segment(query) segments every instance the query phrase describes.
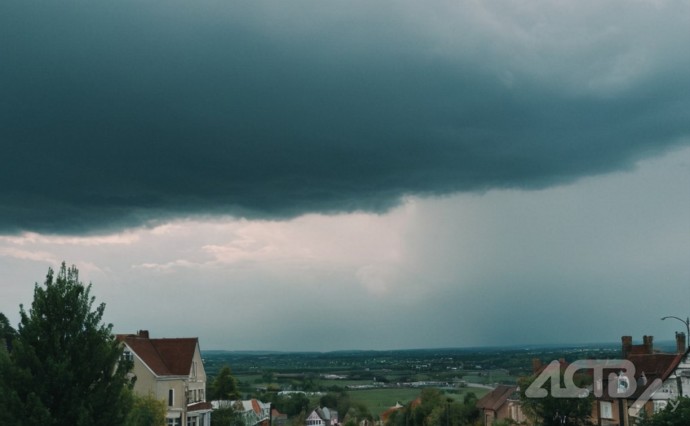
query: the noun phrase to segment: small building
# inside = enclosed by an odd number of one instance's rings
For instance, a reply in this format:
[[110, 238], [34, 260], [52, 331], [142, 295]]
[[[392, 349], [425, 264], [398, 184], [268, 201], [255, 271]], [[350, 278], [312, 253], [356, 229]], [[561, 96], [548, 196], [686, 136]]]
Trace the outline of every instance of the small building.
[[492, 426], [496, 421], [503, 420], [511, 420], [517, 423], [527, 422], [527, 418], [523, 413], [521, 407], [518, 388], [516, 386], [500, 385], [477, 401], [476, 406], [481, 411], [482, 423], [485, 426]]
[[306, 426], [339, 426], [338, 411], [330, 409], [326, 407], [317, 408], [312, 411], [306, 419]]
[[202, 361], [198, 338], [162, 338], [150, 339], [148, 330], [142, 330], [135, 334], [118, 334], [115, 338], [124, 345], [123, 357], [133, 362], [132, 374], [136, 380], [133, 389], [136, 394], [144, 396], [152, 395], [157, 399], [164, 401], [167, 407], [166, 418], [168, 426], [210, 426], [212, 406], [206, 399], [206, 375]]
[[269, 426], [271, 419], [271, 403], [265, 403], [256, 399], [252, 399], [250, 400], [236, 400], [238, 401], [222, 400], [212, 401], [212, 406], [214, 410], [231, 408], [241, 421], [244, 426]]
[[284, 426], [287, 424], [288, 418], [287, 414], [282, 413], [277, 410], [278, 409], [272, 408], [271, 413], [271, 426]]

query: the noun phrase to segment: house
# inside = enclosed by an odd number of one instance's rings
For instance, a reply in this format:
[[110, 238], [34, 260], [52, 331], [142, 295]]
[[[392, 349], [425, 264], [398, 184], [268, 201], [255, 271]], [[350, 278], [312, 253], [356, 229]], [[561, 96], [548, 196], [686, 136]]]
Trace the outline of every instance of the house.
[[222, 400], [212, 401], [213, 410], [227, 408], [231, 408], [237, 416], [241, 419], [244, 426], [269, 426], [271, 421], [271, 404], [254, 399], [251, 400], [237, 401]]
[[273, 408], [271, 411], [271, 425], [274, 426], [284, 426], [287, 424], [288, 418], [287, 414], [282, 413], [277, 410], [278, 409]]
[[[636, 420], [642, 410], [648, 413], [653, 413], [663, 409], [672, 401], [681, 396], [690, 397], [690, 362], [685, 333], [676, 333], [676, 353], [662, 353], [654, 350], [653, 336], [644, 336], [642, 345], [632, 345], [632, 336], [622, 336], [622, 358], [631, 362], [634, 366], [634, 374], [629, 377], [620, 372], [605, 372], [602, 383], [594, 383], [595, 390], [601, 389], [602, 396], [595, 399], [592, 414], [592, 420], [595, 425], [604, 426], [629, 426], [635, 424]], [[618, 388], [628, 389], [634, 379], [635, 390], [631, 395], [625, 398], [617, 398], [608, 395], [609, 375], [612, 373], [611, 378], [616, 381], [613, 385]]]
[[339, 425], [338, 416], [338, 412], [325, 407], [321, 408], [317, 408], [312, 411], [306, 419], [306, 426], [335, 426]]
[[210, 426], [212, 405], [206, 401], [206, 375], [201, 356], [198, 338], [150, 338], [148, 330], [142, 330], [135, 334], [120, 334], [115, 337], [124, 345], [123, 357], [133, 362], [132, 374], [135, 379], [134, 392], [139, 395], [152, 395], [157, 399], [165, 401], [167, 408], [166, 418], [168, 426]]
[[511, 420], [517, 423], [527, 422], [527, 418], [522, 411], [519, 398], [519, 392], [517, 386], [500, 385], [477, 401], [476, 406], [481, 411], [482, 423], [485, 426], [492, 426], [496, 421], [503, 420]]

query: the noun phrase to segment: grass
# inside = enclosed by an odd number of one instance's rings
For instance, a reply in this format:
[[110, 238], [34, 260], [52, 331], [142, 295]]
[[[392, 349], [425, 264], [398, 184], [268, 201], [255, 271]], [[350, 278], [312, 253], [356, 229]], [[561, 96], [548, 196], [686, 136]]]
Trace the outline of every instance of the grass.
[[[364, 404], [372, 415], [377, 416], [400, 401], [403, 405], [415, 399], [419, 396], [421, 389], [405, 388], [384, 388], [382, 389], [350, 390], [349, 393], [351, 401]], [[446, 394], [450, 397], [456, 399], [462, 399], [466, 393], [473, 392], [479, 399], [486, 394], [489, 390], [478, 388], [459, 388], [458, 393]]]

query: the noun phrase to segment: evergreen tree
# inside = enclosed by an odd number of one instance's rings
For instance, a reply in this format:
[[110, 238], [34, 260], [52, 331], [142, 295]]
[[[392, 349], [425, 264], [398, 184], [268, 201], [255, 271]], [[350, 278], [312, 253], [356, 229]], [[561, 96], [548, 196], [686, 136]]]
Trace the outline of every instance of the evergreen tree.
[[16, 331], [12, 327], [7, 317], [0, 311], [0, 352], [6, 352], [12, 350], [12, 343], [16, 335]]
[[212, 386], [212, 399], [217, 400], [232, 400], [240, 398], [237, 381], [233, 375], [230, 367], [226, 365], [227, 366], [222, 367], [215, 379]]
[[112, 324], [105, 325], [101, 323], [105, 305], [101, 304], [94, 308], [94, 297], [90, 296], [91, 285], [85, 286], [79, 281], [76, 267], [67, 268], [63, 262], [57, 276], [50, 268], [43, 286], [35, 285], [33, 302], [28, 312], [20, 305], [20, 322], [11, 352], [0, 364], [0, 407], [8, 411], [2, 424], [39, 425], [66, 425], [83, 426], [96, 424], [106, 426], [124, 424], [131, 402], [127, 375], [132, 363], [121, 360], [122, 349], [111, 333]]

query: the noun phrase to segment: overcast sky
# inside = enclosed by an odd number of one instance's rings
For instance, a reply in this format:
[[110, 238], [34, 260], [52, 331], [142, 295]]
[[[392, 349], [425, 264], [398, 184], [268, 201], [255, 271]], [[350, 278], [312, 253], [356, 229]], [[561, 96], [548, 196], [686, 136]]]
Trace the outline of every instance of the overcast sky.
[[16, 325], [19, 304], [30, 305], [34, 285], [63, 260], [78, 267], [118, 333], [147, 329], [156, 337], [198, 336], [204, 349], [340, 350], [618, 341], [623, 334], [667, 340], [686, 326], [677, 321], [659, 321], [662, 315], [690, 315], [690, 13], [690, 3], [679, 1], [386, 1], [80, 1], [42, 2], [11, 0], [0, 5], [0, 308]]

